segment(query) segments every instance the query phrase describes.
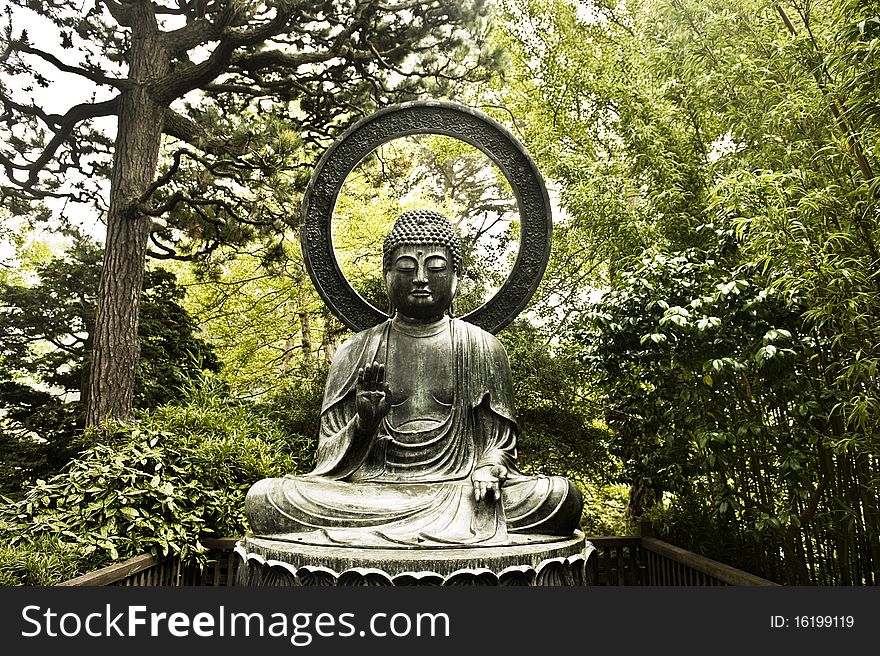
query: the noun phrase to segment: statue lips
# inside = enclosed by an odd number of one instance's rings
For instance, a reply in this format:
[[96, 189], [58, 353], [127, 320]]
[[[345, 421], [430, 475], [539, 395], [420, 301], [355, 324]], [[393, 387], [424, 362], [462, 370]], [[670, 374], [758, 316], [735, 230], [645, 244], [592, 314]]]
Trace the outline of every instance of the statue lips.
[[432, 297], [432, 293], [429, 289], [423, 288], [414, 289], [410, 292], [410, 296], [414, 297], [417, 299], [429, 299]]

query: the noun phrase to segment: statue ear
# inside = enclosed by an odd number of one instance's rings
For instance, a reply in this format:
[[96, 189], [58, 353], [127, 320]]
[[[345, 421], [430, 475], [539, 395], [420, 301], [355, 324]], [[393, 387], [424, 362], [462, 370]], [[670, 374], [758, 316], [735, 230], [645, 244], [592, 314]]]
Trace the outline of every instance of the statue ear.
[[448, 309], [448, 315], [451, 317], [455, 317], [454, 300], [457, 292], [459, 281], [458, 275], [453, 271], [453, 276], [451, 288], [451, 300], [450, 305]]
[[388, 309], [387, 313], [389, 317], [393, 317], [396, 311], [390, 292], [390, 270], [385, 270], [383, 273], [383, 277], [385, 285], [387, 300], [388, 298]]

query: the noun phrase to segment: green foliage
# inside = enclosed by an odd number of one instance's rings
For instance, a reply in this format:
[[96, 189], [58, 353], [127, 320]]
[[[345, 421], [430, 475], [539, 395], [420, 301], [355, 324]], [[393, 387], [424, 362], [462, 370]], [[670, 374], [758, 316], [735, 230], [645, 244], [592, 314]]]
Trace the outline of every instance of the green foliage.
[[819, 188], [805, 171], [795, 170], [785, 174], [766, 171], [742, 172], [721, 181], [714, 190], [710, 208], [724, 220], [732, 223], [745, 242], [744, 253], [760, 270], [770, 272], [774, 291], [803, 298], [805, 326], [828, 339], [825, 349], [817, 356], [824, 371], [824, 383], [838, 399], [837, 413], [862, 451], [880, 453], [880, 397], [877, 372], [880, 361], [880, 289], [877, 280], [878, 259], [874, 253], [873, 238], [863, 232], [862, 220], [874, 223], [875, 203], [863, 199], [864, 189], [851, 192], [847, 200], [847, 190], [829, 182]]
[[609, 427], [614, 431], [612, 451], [624, 463], [619, 482], [673, 494], [671, 507], [664, 512], [651, 507], [647, 515], [662, 518], [667, 535], [688, 540], [678, 542], [727, 562], [749, 562], [748, 570], [791, 583], [832, 579], [840, 575], [835, 564], [808, 564], [800, 557], [801, 545], [828, 539], [851, 512], [866, 518], [850, 525], [854, 534], [868, 533], [876, 497], [870, 480], [851, 475], [866, 465], [863, 457], [848, 454], [865, 446], [854, 431], [845, 434], [840, 411], [853, 391], [831, 385], [824, 362], [835, 357], [837, 336], [806, 320], [805, 299], [765, 278], [763, 266], [741, 260], [731, 231], [706, 229], [716, 246], [671, 253], [655, 250], [621, 273], [619, 285], [595, 304], [584, 339], [591, 343], [586, 353], [605, 395]]
[[880, 5], [874, 0], [835, 0], [835, 8], [839, 13], [839, 23], [841, 28], [836, 38], [840, 48], [829, 63], [834, 74], [840, 77], [847, 102], [848, 113], [856, 124], [867, 124], [876, 129], [880, 124], [880, 103], [877, 96], [878, 81], [880, 81], [880, 53], [877, 46], [880, 33]]
[[628, 486], [611, 484], [597, 484], [588, 480], [576, 479], [584, 498], [584, 506], [582, 515], [581, 526], [586, 535], [609, 536], [622, 536], [636, 534], [636, 530], [627, 514]]
[[279, 384], [279, 379], [292, 374], [308, 361], [324, 357], [343, 328], [321, 306], [320, 298], [309, 282], [298, 244], [291, 244], [284, 251], [280, 262], [266, 262], [264, 246], [255, 246], [221, 262], [219, 258], [197, 266], [181, 265], [177, 270], [180, 281], [187, 291], [184, 303], [189, 314], [195, 318], [223, 365], [219, 375], [234, 394], [256, 396], [267, 392]]
[[[0, 348], [0, 400], [5, 408], [0, 420], [0, 453], [5, 455], [0, 493], [15, 494], [23, 481], [54, 474], [75, 452], [85, 413], [81, 398], [88, 385], [89, 365], [101, 255], [95, 244], [80, 238], [66, 255], [39, 258], [29, 271], [22, 265], [23, 281], [14, 284], [0, 281], [0, 330], [5, 336]], [[201, 338], [197, 324], [181, 305], [183, 293], [172, 274], [162, 269], [148, 270], [142, 295], [139, 329], [141, 356], [136, 376], [135, 406], [143, 408], [157, 406], [179, 397], [188, 380], [204, 371], [217, 371], [220, 365], [211, 347]]]
[[53, 586], [83, 573], [99, 563], [99, 559], [85, 556], [78, 546], [65, 541], [60, 537], [49, 535], [42, 535], [27, 544], [12, 545], [7, 543], [0, 547], [0, 586]]
[[152, 408], [180, 397], [193, 379], [206, 372], [219, 372], [221, 364], [210, 344], [205, 341], [196, 322], [183, 306], [183, 290], [178, 284], [174, 274], [161, 268], [146, 271], [144, 290], [139, 319], [140, 356], [136, 370], [134, 406], [141, 408]]
[[546, 342], [547, 337], [539, 329], [524, 321], [516, 321], [498, 334], [509, 356], [514, 386], [514, 397], [520, 431], [518, 442], [518, 464], [527, 472], [553, 474], [567, 473], [580, 477], [588, 474], [595, 478], [601, 478], [606, 467], [607, 457], [608, 432], [596, 416], [599, 408], [593, 404], [584, 385], [585, 368], [572, 353], [560, 348], [552, 349]]
[[[313, 469], [324, 389], [329, 367], [325, 362], [302, 366], [290, 375], [282, 377], [277, 387], [270, 391], [257, 405], [259, 413], [272, 421], [284, 435], [294, 435], [298, 445], [297, 460], [301, 471], [309, 471]], [[297, 436], [306, 436], [314, 441], [304, 441]]]
[[719, 514], [712, 500], [698, 494], [682, 494], [657, 504], [646, 511], [642, 518], [650, 523], [653, 536], [675, 545], [687, 545], [688, 550], [771, 580], [782, 582], [786, 581], [786, 574], [778, 557], [768, 558], [768, 554], [779, 551], [778, 537], [771, 532], [757, 533], [742, 525], [734, 513]]
[[613, 432], [612, 453], [623, 465], [608, 472], [631, 485], [630, 511], [637, 516], [659, 499], [667, 531], [682, 547], [711, 551], [731, 563], [732, 550], [756, 572], [793, 583], [876, 583], [875, 563], [880, 561], [880, 522], [876, 462], [880, 441], [878, 236], [877, 184], [877, 3], [870, 0], [838, 0], [826, 3], [747, 0], [689, 0], [569, 3], [552, 0], [504, 1], [504, 41], [511, 49], [511, 65], [497, 91], [520, 122], [523, 137], [544, 171], [561, 185], [560, 200], [566, 212], [554, 237], [554, 254], [534, 307], [539, 314], [555, 318], [561, 343], [580, 343], [608, 405], [605, 418]]
[[[26, 571], [26, 577], [69, 577], [79, 553], [78, 572], [146, 552], [158, 555], [176, 554], [186, 561], [198, 561], [205, 551], [200, 541], [204, 536], [240, 536], [247, 528], [244, 513], [244, 497], [249, 486], [261, 478], [303, 472], [302, 457], [309, 450], [307, 438], [282, 433], [274, 422], [243, 403], [234, 402], [208, 383], [190, 391], [185, 403], [168, 405], [144, 415], [131, 424], [106, 426], [101, 443], [84, 451], [59, 474], [34, 484], [21, 499], [0, 509], [0, 536], [10, 547], [0, 571]], [[50, 570], [58, 562], [66, 563], [61, 571], [34, 572], [33, 555], [49, 547], [44, 563]]]

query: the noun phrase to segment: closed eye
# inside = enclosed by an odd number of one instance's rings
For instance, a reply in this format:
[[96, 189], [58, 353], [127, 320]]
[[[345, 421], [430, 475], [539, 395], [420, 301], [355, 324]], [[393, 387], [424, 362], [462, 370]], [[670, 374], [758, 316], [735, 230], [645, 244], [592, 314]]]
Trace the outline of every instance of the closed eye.
[[439, 256], [429, 257], [426, 263], [427, 268], [432, 271], [441, 271], [446, 270], [447, 266], [447, 262], [445, 258]]
[[395, 266], [396, 270], [403, 272], [410, 272], [416, 270], [417, 263], [415, 259], [411, 257], [402, 256], [395, 261]]

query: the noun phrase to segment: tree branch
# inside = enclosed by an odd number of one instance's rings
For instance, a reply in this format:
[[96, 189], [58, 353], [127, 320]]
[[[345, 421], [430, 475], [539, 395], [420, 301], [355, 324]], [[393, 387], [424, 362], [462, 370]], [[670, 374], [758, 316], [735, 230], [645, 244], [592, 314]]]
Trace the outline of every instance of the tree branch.
[[373, 59], [372, 53], [354, 51], [347, 46], [341, 46], [338, 50], [330, 49], [323, 51], [304, 52], [293, 54], [276, 50], [268, 50], [255, 53], [246, 53], [236, 54], [230, 63], [242, 69], [252, 71], [274, 66], [289, 68], [296, 68], [303, 65], [323, 63], [337, 57], [344, 57], [353, 61], [359, 59], [364, 60]]
[[189, 10], [185, 7], [170, 7], [163, 5], [157, 4], [154, 10], [157, 15], [177, 15], [184, 16], [189, 15]]
[[250, 29], [236, 29], [226, 30], [227, 37], [230, 43], [236, 47], [243, 47], [259, 44], [271, 37], [281, 34], [287, 31], [288, 25], [293, 17], [293, 10], [289, 9], [281, 9], [280, 7], [276, 9], [276, 15], [264, 24]]
[[11, 182], [24, 189], [30, 191], [38, 180], [39, 174], [52, 158], [63, 142], [68, 139], [76, 126], [82, 120], [116, 114], [119, 96], [110, 100], [99, 103], [85, 103], [74, 106], [62, 117], [55, 115], [48, 115], [47, 118], [58, 126], [53, 137], [44, 148], [42, 154], [33, 162], [25, 165], [15, 164], [6, 159], [6, 164], [20, 170], [25, 170], [29, 172], [27, 180], [23, 182], [15, 179], [11, 174], [9, 177]]
[[335, 36], [331, 45], [323, 52], [301, 52], [294, 56], [277, 50], [262, 51], [254, 54], [243, 54], [234, 58], [233, 64], [249, 70], [257, 69], [273, 65], [289, 67], [296, 67], [306, 64], [323, 63], [333, 58], [342, 56], [352, 59], [369, 59], [373, 56], [368, 53], [362, 53], [359, 58], [356, 52], [347, 45], [352, 35], [359, 26], [359, 16], [355, 16], [344, 30]]
[[[218, 23], [222, 28], [223, 37], [208, 58], [198, 65], [183, 67], [165, 78], [155, 85], [153, 90], [157, 97], [169, 102], [195, 89], [205, 86], [225, 71], [231, 62], [236, 49], [261, 43], [270, 37], [285, 32], [293, 11], [278, 8], [275, 16], [263, 25], [249, 30], [228, 28], [228, 23], [232, 21], [232, 16], [225, 16]], [[180, 35], [181, 43], [189, 43], [205, 28], [200, 27], [191, 32]], [[173, 44], [178, 50], [181, 45]]]
[[57, 122], [41, 108], [34, 105], [23, 105], [12, 100], [4, 95], [0, 94], [0, 103], [2, 103], [5, 109], [4, 115], [0, 115], [0, 121], [7, 122], [14, 119], [12, 112], [16, 111], [24, 115], [37, 117], [53, 130], [58, 126]]
[[209, 255], [217, 249], [221, 244], [218, 240], [209, 241], [200, 249], [192, 254], [184, 255], [179, 254], [174, 248], [165, 245], [158, 241], [155, 234], [151, 234], [150, 239], [153, 244], [163, 252], [160, 253], [147, 248], [147, 255], [155, 259], [164, 260], [187, 261], [194, 261], [195, 259]]
[[[145, 204], [156, 190], [169, 183], [180, 167], [184, 156], [188, 157], [203, 166], [206, 170], [215, 175], [231, 177], [235, 175], [230, 170], [237, 168], [244, 171], [248, 171], [252, 168], [245, 164], [226, 159], [215, 162], [211, 162], [184, 148], [176, 150], [172, 157], [172, 162], [167, 171], [156, 179], [138, 200], [141, 205]], [[157, 216], [169, 211], [177, 201], [168, 200], [162, 207], [151, 210], [144, 208], [140, 211]], [[177, 196], [183, 197], [177, 191], [172, 197]]]
[[193, 90], [201, 87], [209, 83], [225, 71], [230, 61], [235, 48], [229, 41], [221, 41], [207, 59], [200, 64], [183, 66], [161, 80], [151, 85], [154, 97], [167, 104]]
[[103, 4], [113, 18], [120, 26], [129, 27], [133, 26], [134, 17], [132, 7], [123, 4], [117, 0], [96, 0], [96, 5]]
[[201, 17], [179, 29], [167, 33], [164, 37], [168, 50], [175, 55], [179, 55], [197, 46], [212, 40], [218, 40], [222, 35], [222, 30], [206, 18]]
[[53, 55], [41, 50], [21, 41], [15, 41], [10, 44], [10, 48], [20, 52], [34, 55], [55, 66], [58, 70], [84, 77], [100, 85], [112, 86], [121, 90], [130, 87], [130, 82], [124, 79], [111, 78], [94, 71], [89, 71], [79, 67], [66, 64]]
[[229, 144], [222, 138], [213, 137], [194, 121], [170, 108], [166, 108], [163, 117], [163, 132], [198, 149], [217, 155], [226, 155], [230, 150]]

